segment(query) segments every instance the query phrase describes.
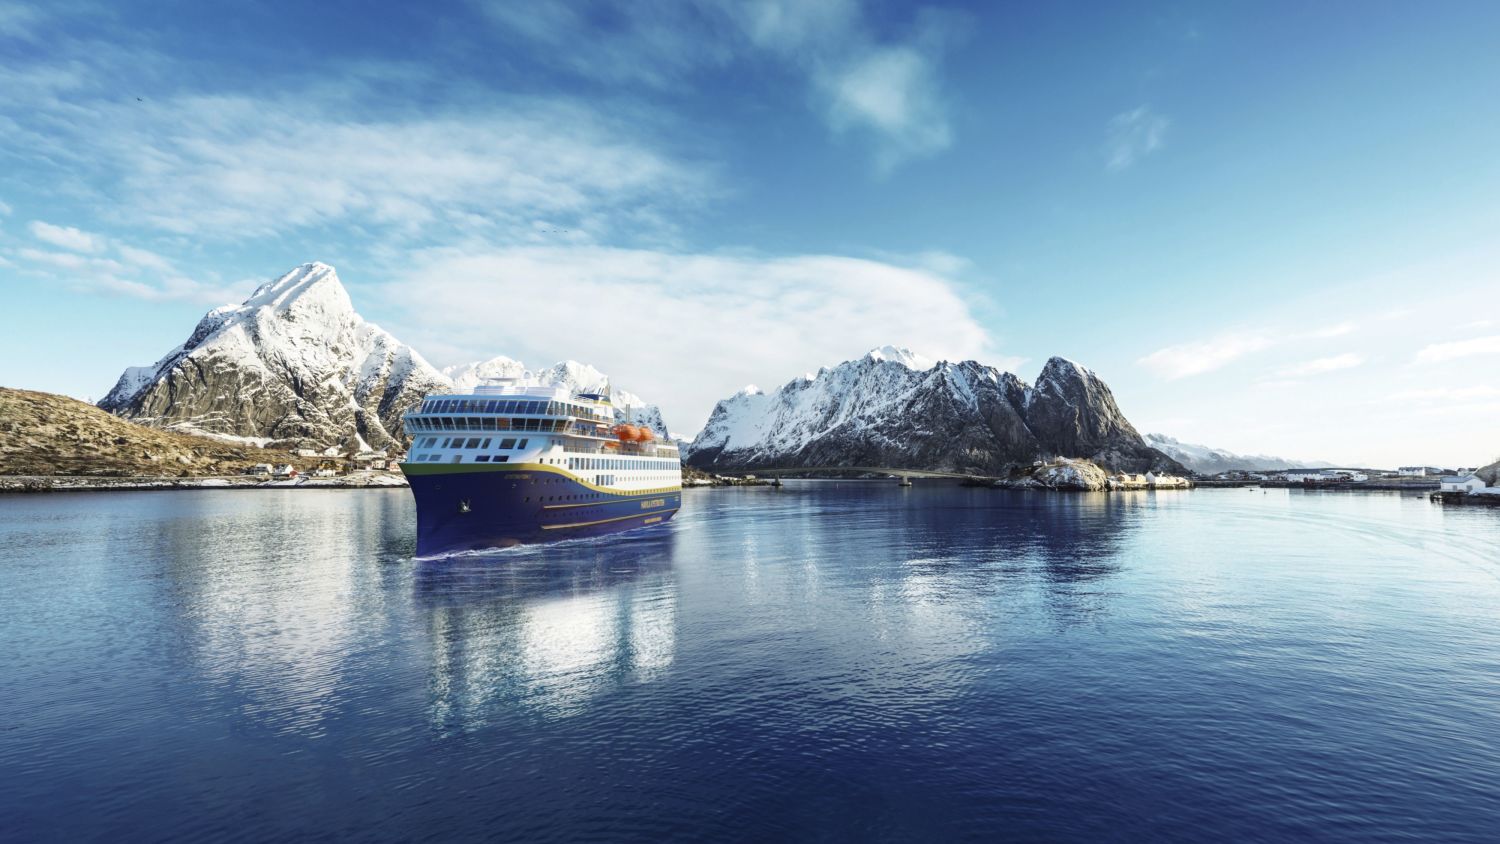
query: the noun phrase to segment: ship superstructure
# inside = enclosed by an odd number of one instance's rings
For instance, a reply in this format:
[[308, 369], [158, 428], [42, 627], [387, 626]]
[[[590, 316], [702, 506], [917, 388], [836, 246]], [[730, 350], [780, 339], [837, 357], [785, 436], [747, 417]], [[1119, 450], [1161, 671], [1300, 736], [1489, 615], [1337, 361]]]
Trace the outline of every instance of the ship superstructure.
[[472, 393], [430, 396], [403, 420], [412, 444], [402, 468], [411, 485], [418, 509], [418, 555], [429, 555], [599, 534], [666, 522], [681, 504], [680, 457], [676, 446], [659, 440], [650, 428], [619, 422], [607, 394], [574, 392], [564, 386], [535, 386], [514, 379], [477, 386]]

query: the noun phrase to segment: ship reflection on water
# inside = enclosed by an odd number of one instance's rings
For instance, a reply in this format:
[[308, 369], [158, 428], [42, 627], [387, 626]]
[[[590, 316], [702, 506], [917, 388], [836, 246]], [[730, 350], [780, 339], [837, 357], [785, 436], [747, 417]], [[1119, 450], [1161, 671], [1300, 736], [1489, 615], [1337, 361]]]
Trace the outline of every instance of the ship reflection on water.
[[677, 585], [671, 562], [675, 534], [664, 531], [646, 531], [601, 542], [578, 542], [419, 562], [414, 579], [417, 604], [424, 613], [431, 644], [430, 715], [435, 728], [465, 732], [490, 723], [495, 715], [519, 706], [549, 718], [579, 714], [595, 696], [623, 685], [652, 681], [673, 663], [676, 647]]

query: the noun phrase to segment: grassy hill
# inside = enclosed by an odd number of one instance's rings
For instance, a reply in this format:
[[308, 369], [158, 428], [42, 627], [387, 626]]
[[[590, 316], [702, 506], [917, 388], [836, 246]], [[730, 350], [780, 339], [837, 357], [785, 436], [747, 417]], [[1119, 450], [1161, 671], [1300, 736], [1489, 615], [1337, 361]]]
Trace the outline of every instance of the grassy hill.
[[157, 430], [126, 421], [84, 402], [58, 395], [0, 387], [0, 475], [53, 475], [119, 477], [189, 477], [239, 473], [254, 463], [294, 463], [291, 453], [232, 444], [204, 437]]

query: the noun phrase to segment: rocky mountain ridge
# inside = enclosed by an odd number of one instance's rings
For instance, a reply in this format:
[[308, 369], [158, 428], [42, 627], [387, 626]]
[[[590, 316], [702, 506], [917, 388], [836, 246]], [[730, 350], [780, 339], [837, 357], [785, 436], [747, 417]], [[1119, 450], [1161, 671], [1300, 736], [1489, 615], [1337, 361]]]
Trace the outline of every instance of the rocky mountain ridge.
[[439, 371], [410, 347], [358, 315], [334, 268], [318, 261], [302, 265], [257, 289], [243, 304], [214, 309], [204, 316], [186, 341], [150, 366], [128, 368], [98, 406], [116, 415], [157, 428], [255, 445], [322, 449], [332, 446], [352, 450], [405, 448], [401, 417], [430, 393], [470, 388], [491, 377], [531, 377], [535, 382], [596, 391], [610, 390], [619, 416], [667, 433], [659, 410], [638, 397], [609, 387], [607, 378], [592, 367], [567, 360], [548, 369], [530, 372], [518, 361], [502, 357]]
[[1185, 471], [1176, 461], [1149, 446], [1119, 410], [1108, 387], [1094, 372], [1058, 356], [1049, 360], [1033, 386], [1007, 372], [973, 361], [933, 363], [907, 350], [887, 346], [854, 360], [796, 379], [767, 394], [752, 386], [717, 404], [703, 431], [693, 440], [686, 457], [691, 464], [711, 470], [777, 467], [862, 466], [998, 475], [1013, 466], [1059, 457], [1084, 458], [1116, 471]]
[[1242, 455], [1201, 445], [1181, 442], [1175, 438], [1157, 433], [1149, 433], [1145, 435], [1146, 443], [1176, 460], [1194, 472], [1206, 475], [1229, 471], [1258, 471], [1278, 469], [1317, 468], [1329, 468], [1335, 464], [1321, 461], [1297, 461], [1269, 455]]

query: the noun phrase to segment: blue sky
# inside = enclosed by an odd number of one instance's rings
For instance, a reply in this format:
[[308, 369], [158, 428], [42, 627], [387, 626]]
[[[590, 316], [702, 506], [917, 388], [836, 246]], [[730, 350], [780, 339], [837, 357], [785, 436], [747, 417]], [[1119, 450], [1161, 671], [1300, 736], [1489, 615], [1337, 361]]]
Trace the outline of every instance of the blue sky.
[[0, 383], [98, 398], [126, 365], [148, 363], [182, 340], [207, 307], [244, 299], [257, 284], [309, 259], [334, 263], [360, 310], [440, 366], [503, 354], [540, 366], [565, 357], [588, 361], [663, 407], [674, 429], [697, 430], [715, 400], [751, 382], [768, 387], [892, 342], [934, 357], [975, 358], [1033, 377], [1048, 355], [1065, 355], [1099, 371], [1138, 427], [1220, 447], [1366, 465], [1485, 463], [1500, 455], [1500, 106], [1500, 7], [1490, 3], [1144, 4], [1125, 10], [1084, 3], [939, 5], [672, 0], [624, 4], [473, 1], [434, 9], [406, 3], [240, 4], [235, 12], [191, 4], [0, 3], [0, 275], [12, 320], [0, 343]]

